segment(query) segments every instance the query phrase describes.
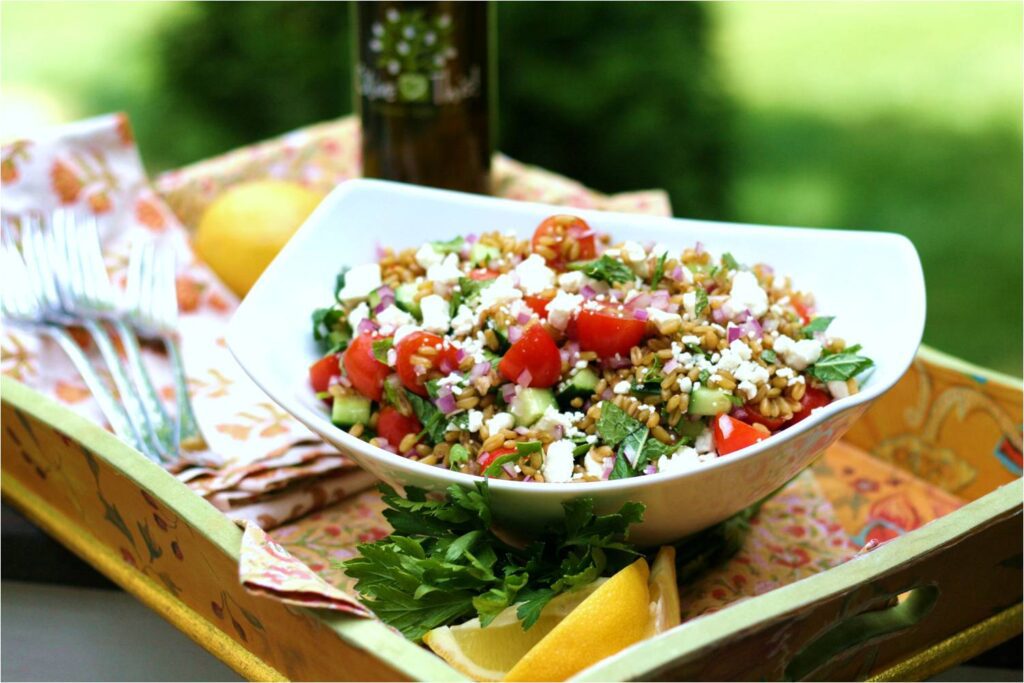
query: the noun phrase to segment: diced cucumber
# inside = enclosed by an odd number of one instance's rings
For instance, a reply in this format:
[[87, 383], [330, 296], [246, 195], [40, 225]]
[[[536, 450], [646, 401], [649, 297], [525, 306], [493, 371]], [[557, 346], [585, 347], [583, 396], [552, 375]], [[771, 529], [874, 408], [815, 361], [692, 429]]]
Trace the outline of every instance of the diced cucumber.
[[368, 424], [370, 417], [371, 400], [365, 397], [352, 395], [335, 396], [332, 408], [332, 423], [341, 428], [348, 428], [358, 424]]
[[381, 302], [381, 296], [379, 290], [374, 290], [367, 296], [367, 304], [371, 310], [375, 310]]
[[591, 368], [583, 368], [566, 381], [560, 384], [558, 396], [559, 401], [566, 402], [578, 397], [587, 398], [591, 396], [599, 381], [597, 374]]
[[684, 416], [675, 427], [675, 431], [682, 437], [697, 438], [704, 431], [705, 427], [704, 421], [700, 419], [696, 420], [688, 420]]
[[497, 247], [483, 244], [478, 242], [473, 244], [469, 254], [471, 262], [475, 265], [485, 266], [493, 259], [499, 257], [501, 252]]
[[702, 386], [696, 388], [691, 392], [689, 404], [688, 413], [693, 415], [712, 416], [729, 412], [733, 406], [728, 394], [721, 390], [711, 389]]
[[414, 298], [418, 289], [417, 285], [410, 283], [405, 283], [398, 286], [395, 290], [395, 303], [401, 309], [409, 313], [417, 318], [421, 317], [420, 305]]
[[540, 418], [549, 407], [558, 407], [552, 391], [548, 389], [525, 388], [513, 399], [510, 409], [516, 421], [516, 426], [530, 426]]

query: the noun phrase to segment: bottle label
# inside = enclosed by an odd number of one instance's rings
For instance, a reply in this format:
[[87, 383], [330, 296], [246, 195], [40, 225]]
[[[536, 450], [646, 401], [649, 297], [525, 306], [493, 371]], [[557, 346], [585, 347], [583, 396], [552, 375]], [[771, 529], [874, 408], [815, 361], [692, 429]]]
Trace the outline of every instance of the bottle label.
[[374, 21], [371, 27], [371, 35], [363, 61], [358, 66], [357, 86], [361, 96], [372, 102], [401, 103], [428, 103], [437, 106], [456, 104], [481, 95], [482, 73], [479, 65], [472, 65], [460, 71], [454, 68], [463, 62], [452, 40], [452, 20], [449, 14], [428, 15], [421, 9], [402, 10], [392, 7], [385, 12], [382, 20]]

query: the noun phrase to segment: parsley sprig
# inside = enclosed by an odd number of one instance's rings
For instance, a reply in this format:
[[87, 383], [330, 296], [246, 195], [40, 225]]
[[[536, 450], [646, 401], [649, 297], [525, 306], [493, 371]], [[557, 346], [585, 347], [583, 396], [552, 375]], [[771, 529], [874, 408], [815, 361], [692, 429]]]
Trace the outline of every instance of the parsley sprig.
[[623, 262], [605, 254], [594, 261], [569, 263], [568, 270], [580, 270], [586, 275], [596, 280], [602, 280], [612, 284], [633, 281], [635, 276], [632, 270]]
[[626, 540], [629, 526], [642, 520], [644, 507], [641, 503], [625, 503], [617, 514], [595, 515], [592, 497], [563, 503], [564, 517], [560, 522], [545, 526], [542, 536], [513, 545], [507, 533], [498, 529], [491, 510], [490, 494], [486, 481], [469, 490], [452, 485], [442, 501], [428, 495], [422, 490], [407, 486], [405, 499], [385, 484], [379, 487], [388, 509], [383, 513], [395, 531], [384, 539], [358, 546], [360, 556], [342, 564], [346, 573], [357, 581], [355, 588], [364, 604], [385, 622], [416, 642], [433, 628], [477, 616], [485, 626], [509, 606], [518, 604], [517, 615], [526, 630], [536, 622], [543, 608], [555, 595], [584, 587], [601, 576], [611, 575], [640, 556]]

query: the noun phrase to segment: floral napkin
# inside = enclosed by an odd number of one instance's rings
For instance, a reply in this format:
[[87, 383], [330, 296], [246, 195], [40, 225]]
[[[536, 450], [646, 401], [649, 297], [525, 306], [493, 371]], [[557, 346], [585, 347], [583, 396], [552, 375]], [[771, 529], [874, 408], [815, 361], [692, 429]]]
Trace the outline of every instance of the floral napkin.
[[[162, 249], [173, 249], [177, 255], [181, 345], [195, 412], [210, 449], [177, 466], [179, 477], [231, 517], [273, 526], [369, 485], [371, 479], [276, 406], [250, 381], [227, 350], [222, 335], [238, 301], [192, 253], [185, 229], [148, 183], [126, 116], [119, 114], [78, 122], [47, 131], [34, 139], [16, 141], [2, 148], [3, 190], [0, 211], [15, 226], [29, 213], [46, 215], [59, 208], [94, 214], [98, 219], [109, 273], [115, 285], [123, 285], [131, 240], [154, 239]], [[5, 325], [2, 333], [0, 371], [60, 401], [85, 417], [105, 426], [104, 418], [72, 365], [54, 344], [28, 331]], [[158, 391], [172, 409], [174, 392], [168, 361], [159, 347], [144, 347], [143, 354]]]

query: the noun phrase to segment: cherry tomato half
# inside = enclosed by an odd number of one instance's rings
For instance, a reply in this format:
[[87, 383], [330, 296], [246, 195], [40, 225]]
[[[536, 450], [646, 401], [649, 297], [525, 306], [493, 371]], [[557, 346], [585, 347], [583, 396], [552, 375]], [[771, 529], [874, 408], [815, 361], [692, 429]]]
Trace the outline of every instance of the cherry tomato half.
[[380, 362], [373, 354], [373, 343], [383, 338], [369, 333], [364, 333], [355, 338], [345, 352], [343, 363], [347, 374], [353, 385], [360, 393], [373, 400], [379, 401], [382, 395], [384, 380], [390, 372], [388, 366]]
[[773, 432], [775, 432], [782, 428], [788, 421], [782, 417], [768, 417], [761, 414], [756, 405], [750, 404], [735, 409], [729, 414], [733, 417], [749, 424], [761, 424]]
[[481, 453], [477, 461], [480, 467], [481, 474], [488, 467], [498, 458], [511, 453], [516, 452], [516, 449], [503, 447], [487, 452]]
[[713, 419], [715, 445], [719, 455], [725, 455], [745, 448], [768, 437], [750, 425], [727, 415], [723, 414]]
[[576, 334], [583, 350], [596, 352], [601, 358], [609, 358], [618, 354], [623, 357], [628, 357], [630, 349], [640, 343], [646, 334], [647, 324], [643, 321], [635, 319], [628, 313], [619, 311], [612, 307], [606, 307], [600, 310], [582, 309], [577, 316]]
[[[555, 253], [555, 258], [545, 257], [550, 266], [558, 269], [562, 268], [567, 260], [591, 260], [597, 256], [595, 234], [588, 224], [581, 218], [570, 215], [557, 215], [546, 218], [537, 228], [532, 239], [532, 250], [540, 254], [539, 247], [546, 247]], [[568, 259], [562, 254], [562, 245], [566, 237], [572, 237], [579, 245], [579, 252]]]
[[[459, 367], [456, 358], [457, 350], [450, 346], [445, 347], [443, 339], [435, 334], [419, 331], [403, 337], [396, 347], [397, 355], [396, 369], [403, 385], [408, 389], [422, 396], [427, 396], [426, 381], [439, 374], [447, 375]], [[431, 360], [431, 366], [416, 366], [412, 360], [413, 355]], [[432, 348], [438, 351], [432, 355], [420, 353], [423, 348]]]
[[528, 295], [524, 297], [525, 303], [542, 319], [547, 319], [547, 306], [551, 300], [540, 296], [532, 295]]
[[422, 430], [422, 425], [414, 415], [404, 416], [397, 409], [391, 406], [384, 406], [379, 413], [377, 427], [377, 435], [387, 440], [390, 445], [397, 449], [405, 437], [410, 433], [417, 434]]
[[801, 409], [794, 414], [791, 424], [795, 424], [808, 417], [813, 409], [822, 407], [831, 403], [832, 399], [831, 395], [825, 391], [812, 387], [807, 387], [804, 395], [801, 399]]
[[792, 306], [800, 317], [803, 324], [808, 324], [813, 318], [808, 306], [803, 303], [801, 299], [795, 297], [791, 299]]
[[327, 391], [332, 378], [340, 376], [341, 372], [340, 359], [338, 354], [330, 354], [312, 364], [309, 369], [309, 376], [311, 386], [315, 392], [319, 393]]
[[541, 325], [535, 324], [527, 328], [520, 339], [513, 344], [500, 361], [499, 370], [504, 378], [512, 382], [517, 382], [523, 372], [528, 370], [531, 378], [528, 386], [543, 388], [553, 386], [561, 377], [561, 358], [558, 347]]
[[484, 268], [478, 268], [470, 271], [468, 274], [469, 278], [476, 281], [483, 281], [495, 279], [499, 276], [499, 272]]

